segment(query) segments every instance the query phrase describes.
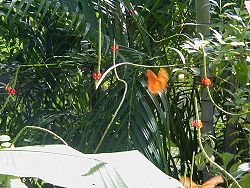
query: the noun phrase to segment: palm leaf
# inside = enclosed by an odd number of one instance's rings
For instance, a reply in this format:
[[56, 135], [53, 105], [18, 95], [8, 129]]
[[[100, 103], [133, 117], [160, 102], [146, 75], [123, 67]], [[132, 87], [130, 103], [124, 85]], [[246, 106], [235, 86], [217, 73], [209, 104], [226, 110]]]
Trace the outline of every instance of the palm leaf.
[[0, 173], [3, 174], [21, 177], [36, 177], [46, 181], [47, 182], [58, 186], [69, 187], [87, 186], [88, 187], [96, 186], [101, 187], [132, 187], [136, 186], [143, 187], [163, 187], [167, 186], [174, 187], [182, 187], [180, 182], [164, 174], [151, 163], [142, 155], [138, 151], [134, 151], [108, 154], [83, 154], [65, 145], [47, 145], [43, 146], [30, 146], [17, 148], [1, 149], [0, 152], [1, 166]]

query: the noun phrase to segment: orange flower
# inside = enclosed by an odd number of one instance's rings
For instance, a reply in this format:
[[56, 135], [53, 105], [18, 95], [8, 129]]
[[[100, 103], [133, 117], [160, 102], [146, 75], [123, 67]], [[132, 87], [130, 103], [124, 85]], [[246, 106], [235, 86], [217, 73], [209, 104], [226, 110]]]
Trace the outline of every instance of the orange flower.
[[199, 120], [200, 121], [196, 120], [193, 120], [192, 124], [195, 128], [196, 127], [202, 128], [203, 127], [203, 123]]
[[201, 83], [207, 87], [210, 87], [212, 84], [212, 80], [209, 78], [205, 77], [201, 79]]
[[[224, 178], [220, 175], [216, 175], [218, 176], [215, 176], [211, 178], [205, 182], [201, 185], [199, 185], [192, 181], [192, 188], [213, 188], [217, 187], [218, 184], [220, 184], [224, 183]], [[186, 188], [190, 188], [190, 184], [191, 180], [189, 177], [184, 178], [182, 175], [180, 181], [185, 187]], [[185, 178], [185, 182], [184, 180]]]

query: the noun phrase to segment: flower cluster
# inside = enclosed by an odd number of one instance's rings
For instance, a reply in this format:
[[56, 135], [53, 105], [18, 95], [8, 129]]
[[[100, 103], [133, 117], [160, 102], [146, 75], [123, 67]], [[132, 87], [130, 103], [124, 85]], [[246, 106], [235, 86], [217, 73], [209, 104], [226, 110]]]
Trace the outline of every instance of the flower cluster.
[[17, 89], [6, 86], [6, 91], [10, 94], [15, 95], [16, 94], [16, 90]]
[[16, 90], [17, 89], [10, 87], [4, 83], [0, 82], [0, 84], [4, 86], [5, 89], [9, 94], [14, 95], [16, 94]]
[[102, 73], [100, 72], [97, 72], [93, 73], [92, 77], [96, 80], [100, 80], [102, 76]]
[[119, 50], [119, 45], [115, 44], [111, 47], [111, 50], [113, 53]]
[[[99, 71], [98, 71], [94, 73], [93, 72], [92, 77], [96, 80], [100, 80], [102, 76], [102, 73]], [[115, 52], [119, 50], [119, 45], [115, 44], [114, 43], [111, 47], [111, 52], [115, 53]]]
[[129, 9], [128, 12], [129, 15], [131, 15], [135, 14], [135, 10], [133, 9]]
[[199, 120], [200, 121], [196, 120], [193, 120], [192, 125], [197, 128], [197, 127], [202, 128], [203, 127], [203, 123]]
[[212, 84], [212, 80], [209, 78], [205, 77], [201, 79], [201, 83], [207, 87], [210, 87]]

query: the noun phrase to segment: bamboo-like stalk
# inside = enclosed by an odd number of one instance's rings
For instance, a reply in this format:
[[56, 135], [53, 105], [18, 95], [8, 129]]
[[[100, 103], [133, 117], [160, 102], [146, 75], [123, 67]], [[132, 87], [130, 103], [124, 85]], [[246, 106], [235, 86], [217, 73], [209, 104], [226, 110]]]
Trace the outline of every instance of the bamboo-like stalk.
[[[208, 27], [208, 26], [210, 22], [210, 7], [209, 0], [197, 0], [195, 1], [196, 5], [196, 12], [197, 28], [197, 32], [198, 36], [200, 34], [205, 37], [210, 35], [210, 31]], [[201, 120], [204, 124], [203, 133], [208, 134], [214, 134], [214, 129], [213, 124], [214, 120], [213, 118], [214, 110], [213, 105], [209, 97], [207, 90], [203, 87], [201, 95]], [[203, 51], [203, 58], [200, 63], [200, 76], [203, 77], [209, 77], [211, 76], [208, 68], [204, 66], [206, 60], [206, 56], [204, 50]], [[204, 177], [206, 177], [208, 173], [207, 174], [207, 169], [204, 169]]]
[[208, 27], [208, 25], [210, 22], [210, 6], [209, 0], [197, 0], [195, 1], [196, 5], [196, 18], [198, 26], [197, 27], [198, 33], [200, 33], [204, 36], [206, 36], [210, 35], [210, 31]]
[[101, 56], [102, 50], [102, 37], [101, 39], [102, 35], [102, 32], [101, 25], [102, 27], [101, 18], [99, 18], [98, 27], [98, 66], [97, 71], [100, 72], [101, 66], [102, 54]]
[[[203, 146], [201, 139], [201, 127], [199, 126], [197, 127], [198, 139], [198, 143], [202, 152], [205, 157], [210, 163], [212, 165], [221, 171], [225, 176], [230, 178], [235, 184], [238, 188], [242, 188], [241, 186], [233, 176], [223, 168], [210, 158], [206, 152]], [[194, 100], [195, 110], [196, 118], [197, 122], [200, 122], [198, 112], [198, 108], [197, 99], [195, 96]]]
[[[125, 80], [121, 79], [118, 75], [116, 68], [116, 66], [114, 69], [114, 70], [117, 80], [123, 83], [125, 87], [124, 88], [124, 92], [121, 100], [114, 114], [111, 119], [102, 136], [96, 148], [95, 149], [94, 153], [98, 153], [97, 152], [99, 149], [104, 140], [104, 139], [108, 132], [117, 115], [119, 111], [122, 106], [126, 96], [128, 88], [128, 86]], [[113, 67], [114, 65], [115, 67], [116, 58], [116, 53], [117, 52], [113, 51]], [[116, 43], [114, 39], [113, 45], [116, 45]], [[100, 79], [99, 83], [101, 81]], [[104, 75], [103, 76], [104, 78]], [[97, 86], [98, 88], [98, 85]]]
[[[205, 37], [209, 35], [210, 33], [208, 26], [210, 22], [210, 11], [209, 0], [196, 0], [196, 10], [197, 28], [197, 32], [203, 34], [201, 35]], [[203, 132], [206, 133], [212, 133], [214, 132], [213, 125], [213, 105], [210, 99], [207, 91], [206, 88], [202, 88], [201, 104], [201, 108], [202, 112], [201, 115], [201, 119], [205, 126], [204, 127]], [[201, 59], [200, 73], [201, 71], [201, 77], [210, 77], [211, 75], [209, 70], [207, 67], [203, 67], [204, 65], [204, 61], [206, 61], [206, 56], [204, 50], [203, 52], [204, 56], [203, 57], [203, 63]]]

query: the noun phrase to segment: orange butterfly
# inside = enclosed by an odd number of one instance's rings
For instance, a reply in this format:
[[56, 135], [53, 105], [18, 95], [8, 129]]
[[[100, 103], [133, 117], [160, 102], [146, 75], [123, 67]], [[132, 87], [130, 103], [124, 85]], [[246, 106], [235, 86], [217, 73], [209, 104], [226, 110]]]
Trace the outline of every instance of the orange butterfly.
[[[215, 188], [216, 186], [217, 185], [223, 183], [224, 181], [223, 177], [221, 175], [217, 175], [217, 176], [211, 178], [207, 181], [201, 185], [199, 185], [195, 183], [192, 180], [192, 188]], [[180, 181], [185, 187], [186, 188], [190, 188], [190, 178], [186, 177], [185, 185], [184, 182], [184, 177], [182, 176], [180, 180]]]
[[158, 77], [150, 70], [148, 69], [146, 73], [146, 74], [148, 78], [148, 82], [147, 86], [151, 93], [153, 94], [157, 94], [159, 92], [165, 91], [168, 83], [168, 75], [167, 71], [163, 68], [160, 68], [159, 72], [158, 73]]

